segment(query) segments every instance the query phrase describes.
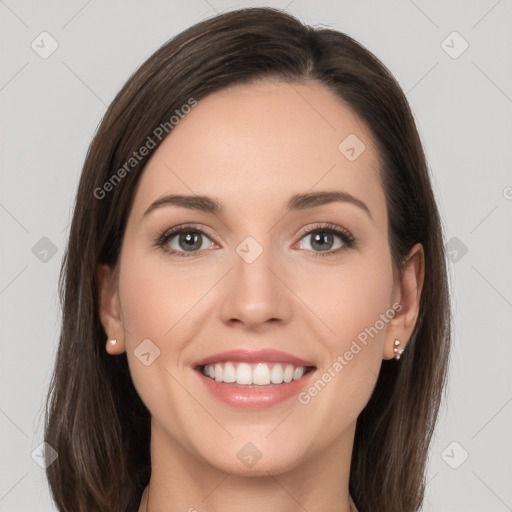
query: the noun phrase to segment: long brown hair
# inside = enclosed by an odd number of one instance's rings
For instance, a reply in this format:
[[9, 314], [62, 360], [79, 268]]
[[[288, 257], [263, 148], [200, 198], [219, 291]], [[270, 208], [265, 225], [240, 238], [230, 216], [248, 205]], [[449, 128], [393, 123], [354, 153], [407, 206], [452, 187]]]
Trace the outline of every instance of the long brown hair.
[[[350, 491], [360, 512], [411, 512], [420, 509], [424, 494], [426, 461], [446, 379], [450, 339], [450, 310], [442, 229], [423, 149], [407, 100], [393, 76], [375, 56], [349, 36], [332, 29], [309, 27], [285, 12], [270, 8], [248, 8], [225, 13], [192, 26], [163, 45], [132, 75], [110, 105], [89, 148], [80, 179], [68, 244], [62, 264], [59, 287], [62, 310], [62, 327], [54, 371], [48, 393], [45, 423], [45, 439], [58, 453], [58, 459], [47, 468], [47, 476], [58, 510], [68, 512], [137, 512], [142, 493], [150, 477], [150, 414], [134, 388], [125, 353], [113, 358], [105, 350], [106, 335], [100, 322], [97, 271], [99, 264], [117, 265], [125, 228], [137, 184], [150, 155], [141, 158], [118, 183], [111, 178], [144, 143], [157, 127], [165, 123], [193, 97], [197, 102], [215, 90], [264, 78], [294, 82], [317, 81], [353, 108], [375, 136], [380, 162], [380, 173], [388, 207], [388, 234], [394, 272], [400, 272], [405, 257], [416, 242], [422, 243], [425, 253], [425, 277], [418, 319], [411, 339], [400, 361], [384, 360], [374, 392], [358, 419], [350, 475]], [[97, 192], [111, 179], [108, 193]]]

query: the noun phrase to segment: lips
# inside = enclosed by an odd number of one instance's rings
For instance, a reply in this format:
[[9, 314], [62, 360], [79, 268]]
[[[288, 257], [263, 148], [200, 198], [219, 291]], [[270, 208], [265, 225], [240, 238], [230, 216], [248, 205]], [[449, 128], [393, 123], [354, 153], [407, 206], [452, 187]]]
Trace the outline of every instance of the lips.
[[256, 351], [248, 349], [237, 349], [214, 354], [194, 362], [192, 366], [203, 387], [221, 402], [234, 408], [246, 410], [259, 410], [269, 408], [291, 399], [307, 386], [315, 373], [316, 367], [313, 362], [288, 353], [272, 349], [265, 349]]
[[272, 349], [266, 349], [255, 351], [247, 349], [236, 349], [217, 353], [201, 359], [193, 363], [193, 367], [197, 369], [204, 366], [218, 363], [231, 361], [235, 362], [258, 363], [277, 363], [290, 364], [296, 367], [307, 367], [316, 368], [314, 362], [303, 359], [288, 353]]

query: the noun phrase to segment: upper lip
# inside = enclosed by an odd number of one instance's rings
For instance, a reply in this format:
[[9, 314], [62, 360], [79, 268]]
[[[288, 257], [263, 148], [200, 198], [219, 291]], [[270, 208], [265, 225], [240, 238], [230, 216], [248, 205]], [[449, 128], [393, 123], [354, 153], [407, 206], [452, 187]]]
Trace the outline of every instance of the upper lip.
[[312, 367], [316, 366], [311, 361], [307, 361], [291, 354], [273, 349], [265, 349], [256, 351], [248, 349], [235, 349], [214, 354], [196, 361], [192, 366], [197, 367], [215, 363], [230, 361], [247, 362], [278, 362], [287, 363], [299, 367]]

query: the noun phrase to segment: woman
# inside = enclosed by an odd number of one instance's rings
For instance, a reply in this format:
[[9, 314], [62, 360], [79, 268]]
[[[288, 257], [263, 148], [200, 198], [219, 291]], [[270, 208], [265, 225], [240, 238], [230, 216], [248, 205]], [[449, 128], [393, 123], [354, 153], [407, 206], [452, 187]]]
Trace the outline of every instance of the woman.
[[59, 454], [46, 473], [59, 511], [108, 511], [241, 510], [399, 512], [420, 510], [423, 499], [426, 460], [445, 382], [450, 340], [450, 314], [442, 230], [422, 146], [405, 96], [388, 70], [367, 50], [350, 37], [334, 30], [310, 28], [286, 13], [266, 7], [231, 11], [188, 28], [153, 54], [127, 82], [108, 109], [87, 154], [77, 194], [69, 241], [60, 278], [64, 322], [49, 396], [44, 438]]

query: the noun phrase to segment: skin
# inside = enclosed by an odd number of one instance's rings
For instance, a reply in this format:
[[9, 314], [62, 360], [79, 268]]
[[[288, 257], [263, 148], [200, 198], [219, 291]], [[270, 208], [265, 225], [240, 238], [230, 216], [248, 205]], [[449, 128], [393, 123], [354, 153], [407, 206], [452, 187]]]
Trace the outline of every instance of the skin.
[[[134, 385], [152, 415], [150, 512], [195, 510], [215, 512], [277, 510], [285, 512], [327, 510], [350, 511], [349, 470], [357, 417], [371, 396], [383, 359], [392, 359], [395, 338], [405, 347], [416, 322], [425, 270], [422, 245], [414, 245], [401, 275], [394, 278], [387, 234], [387, 213], [371, 132], [351, 109], [320, 84], [313, 82], [301, 84], [262, 81], [251, 85], [231, 87], [203, 98], [154, 152], [142, 176], [127, 223], [119, 264], [115, 269], [100, 266], [101, 318], [106, 334], [118, 344], [106, 348], [112, 356], [126, 351]], [[308, 404], [300, 404], [295, 397], [273, 407], [251, 412], [232, 408], [216, 400], [203, 386], [191, 365], [199, 359], [221, 351], [242, 347], [252, 349], [275, 348], [315, 362], [318, 377], [349, 349], [357, 335], [374, 324], [396, 302], [403, 307]], [[349, 202], [334, 202], [308, 209], [284, 213], [284, 205], [293, 194], [314, 191], [345, 191], [366, 203], [371, 215]], [[191, 256], [173, 256], [156, 247], [153, 240], [168, 229], [190, 222], [207, 231], [201, 250], [190, 253], [176, 235], [166, 246]], [[170, 193], [213, 196], [225, 209], [221, 216], [174, 206], [161, 207], [144, 216], [144, 212], [157, 199]], [[314, 228], [327, 221], [351, 232], [357, 245], [349, 249], [336, 234], [327, 250], [341, 248], [337, 254], [322, 256], [311, 235], [301, 235], [302, 228]], [[356, 160], [350, 162], [337, 146], [350, 134], [356, 134], [367, 148]], [[248, 235], [252, 236], [264, 250], [250, 265], [235, 250]], [[145, 367], [133, 352], [147, 337], [160, 349], [160, 356]], [[240, 462], [236, 453], [248, 442], [252, 442], [263, 456], [251, 469]], [[147, 487], [139, 511], [147, 510]]]

